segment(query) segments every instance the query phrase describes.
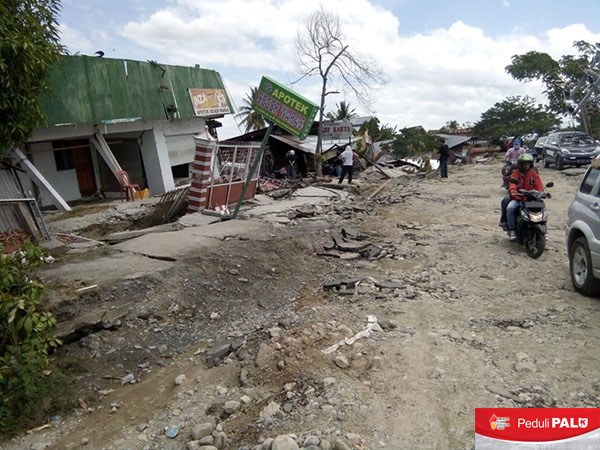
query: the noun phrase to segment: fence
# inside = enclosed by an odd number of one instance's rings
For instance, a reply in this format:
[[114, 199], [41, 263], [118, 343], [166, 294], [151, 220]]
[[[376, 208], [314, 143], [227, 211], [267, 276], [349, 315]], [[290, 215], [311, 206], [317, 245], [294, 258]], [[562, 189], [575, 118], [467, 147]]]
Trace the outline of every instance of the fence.
[[[230, 205], [238, 201], [242, 193], [244, 185], [253, 162], [257, 155], [260, 147], [258, 143], [236, 143], [216, 146], [214, 140], [203, 138], [195, 138], [196, 146], [195, 157], [192, 170], [192, 180], [188, 202], [188, 212], [194, 212], [206, 209], [215, 209], [219, 207]], [[251, 182], [243, 199], [248, 199], [254, 197], [261, 167], [257, 167], [256, 171], [252, 175]]]

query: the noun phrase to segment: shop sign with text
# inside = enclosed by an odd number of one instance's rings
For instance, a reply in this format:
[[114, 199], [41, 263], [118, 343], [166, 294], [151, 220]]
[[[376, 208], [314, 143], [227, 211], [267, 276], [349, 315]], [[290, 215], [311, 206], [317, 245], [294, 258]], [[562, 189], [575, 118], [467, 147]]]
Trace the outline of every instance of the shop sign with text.
[[268, 77], [263, 77], [261, 81], [255, 98], [253, 104], [253, 109], [258, 112], [270, 121], [284, 129], [293, 135], [301, 139], [305, 139], [311, 128], [315, 117], [318, 110], [318, 106], [295, 92]]

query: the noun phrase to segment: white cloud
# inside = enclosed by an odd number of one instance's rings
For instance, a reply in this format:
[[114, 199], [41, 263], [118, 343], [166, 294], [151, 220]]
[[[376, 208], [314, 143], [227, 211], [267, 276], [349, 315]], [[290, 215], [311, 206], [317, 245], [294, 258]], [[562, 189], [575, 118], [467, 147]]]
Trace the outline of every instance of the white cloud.
[[93, 47], [91, 41], [85, 37], [82, 33], [75, 29], [70, 27], [63, 23], [59, 25], [59, 30], [62, 44], [65, 45], [70, 52], [74, 52], [78, 51], [84, 53], [94, 53], [92, 52], [98, 49], [92, 50]]
[[[401, 127], [422, 124], [427, 128], [436, 128], [451, 120], [476, 122], [481, 114], [495, 103], [511, 95], [531, 95], [543, 102], [540, 83], [520, 83], [512, 79], [504, 70], [513, 55], [533, 50], [547, 52], [556, 58], [576, 51], [571, 47], [574, 40], [600, 41], [600, 34], [594, 34], [583, 25], [572, 25], [549, 30], [544, 35], [535, 35], [516, 29], [498, 37], [490, 37], [480, 28], [457, 21], [448, 28], [441, 28], [409, 36], [399, 34], [399, 19], [390, 12], [365, 0], [330, 0], [324, 5], [328, 10], [337, 12], [351, 50], [378, 64], [389, 83], [374, 93], [374, 109], [382, 122]], [[147, 58], [169, 63], [191, 65], [198, 63], [203, 67], [218, 69], [225, 80], [238, 107], [249, 87], [258, 83], [259, 74], [271, 75], [285, 83], [298, 77], [294, 62], [294, 43], [298, 29], [310, 13], [319, 7], [318, 0], [223, 0], [219, 2], [199, 2], [195, 0], [178, 0], [139, 21], [127, 23], [120, 31], [122, 35], [152, 54]], [[319, 79], [313, 78], [295, 86], [303, 95], [317, 102], [320, 90]], [[368, 113], [350, 94], [327, 97], [327, 111], [344, 98], [363, 113]], [[342, 88], [332, 80], [332, 88]], [[502, 0], [505, 6], [511, 6], [507, 0]]]
[[503, 0], [503, 5], [506, 7], [510, 7], [510, 4], [508, 0]]

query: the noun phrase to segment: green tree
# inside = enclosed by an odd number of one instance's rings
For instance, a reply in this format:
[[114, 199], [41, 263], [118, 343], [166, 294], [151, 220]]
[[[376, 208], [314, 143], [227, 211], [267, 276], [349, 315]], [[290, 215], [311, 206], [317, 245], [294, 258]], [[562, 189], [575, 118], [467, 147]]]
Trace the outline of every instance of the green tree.
[[397, 135], [396, 127], [392, 127], [386, 124], [380, 126], [380, 121], [377, 117], [373, 117], [368, 121], [364, 122], [359, 129], [356, 135], [363, 136], [367, 131], [373, 142], [375, 142], [394, 139]]
[[336, 104], [337, 112], [329, 112], [325, 115], [328, 120], [333, 121], [347, 121], [352, 118], [357, 117], [357, 114], [355, 113], [355, 109], [350, 107], [350, 104], [345, 102], [346, 101], [342, 101], [338, 104]]
[[[556, 60], [545, 52], [532, 51], [519, 55], [513, 55], [511, 64], [506, 67], [506, 71], [515, 79], [526, 82], [536, 80], [541, 81], [544, 86], [544, 93], [548, 99], [550, 109], [554, 112], [560, 114], [569, 114], [569, 104], [568, 100], [573, 92], [575, 102], [579, 102], [583, 98], [584, 90], [575, 92], [575, 88], [584, 77], [594, 57], [600, 50], [600, 44], [593, 45], [583, 41], [576, 41], [573, 45], [579, 51], [579, 55], [565, 55]], [[593, 128], [600, 123], [600, 114], [598, 110], [586, 111], [584, 107], [579, 115], [579, 119], [583, 127], [589, 132], [600, 132], [599, 128]]]
[[265, 128], [266, 124], [262, 115], [253, 109], [253, 101], [256, 97], [258, 91], [258, 87], [252, 87], [250, 92], [243, 100], [244, 104], [236, 115], [237, 118], [241, 119], [240, 124], [245, 126], [245, 131], [246, 133], [250, 131]]
[[451, 130], [460, 128], [459, 122], [455, 120], [452, 120], [447, 122], [446, 123], [444, 127], [444, 128], [448, 130]]
[[545, 106], [538, 104], [531, 98], [527, 96], [523, 97], [517, 96], [515, 97], [509, 97], [501, 102], [496, 103], [493, 107], [484, 112], [481, 116], [481, 120], [477, 122], [473, 130], [474, 134], [488, 138], [492, 143], [497, 144], [501, 142], [508, 136], [513, 136], [522, 135], [531, 132], [542, 134], [547, 132], [558, 125], [560, 121], [559, 117]]
[[35, 128], [46, 121], [40, 102], [40, 94], [48, 88], [47, 75], [64, 50], [60, 44], [56, 18], [60, 9], [60, 2], [56, 0], [3, 0], [0, 5], [0, 155], [9, 148], [22, 144], [27, 140]]
[[421, 154], [434, 151], [440, 146], [440, 137], [428, 133], [419, 127], [414, 127], [410, 128], [403, 128], [391, 143], [392, 153], [399, 157], [404, 157]]

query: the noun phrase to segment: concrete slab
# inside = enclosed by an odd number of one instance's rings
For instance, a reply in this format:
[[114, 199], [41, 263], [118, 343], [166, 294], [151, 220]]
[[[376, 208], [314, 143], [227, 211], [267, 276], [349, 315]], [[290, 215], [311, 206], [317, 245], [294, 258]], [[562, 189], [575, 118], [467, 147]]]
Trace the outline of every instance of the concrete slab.
[[244, 215], [251, 217], [260, 217], [268, 215], [286, 214], [290, 210], [304, 206], [310, 205], [327, 204], [330, 200], [326, 197], [298, 197], [287, 200], [282, 200], [272, 204], [257, 206], [244, 211]]
[[199, 228], [192, 229], [192, 234], [196, 236], [209, 237], [219, 239], [223, 239], [226, 237], [256, 236], [265, 230], [265, 225], [261, 222], [249, 220], [231, 220], [209, 225]]
[[338, 198], [344, 193], [341, 191], [337, 192], [327, 189], [311, 186], [310, 186], [296, 190], [291, 197], [309, 197], [332, 198]]
[[197, 251], [197, 249], [210, 246], [212, 243], [210, 238], [193, 235], [191, 232], [195, 228], [187, 228], [180, 231], [157, 233], [151, 234], [128, 240], [114, 246], [117, 250], [145, 255], [155, 258], [169, 258], [173, 260], [178, 260], [182, 259]]
[[114, 280], [118, 280], [130, 277], [135, 274], [140, 275], [147, 273], [166, 269], [173, 266], [173, 262], [151, 259], [143, 256], [126, 253], [117, 253], [115, 254], [94, 258], [79, 260], [63, 264], [59, 263], [51, 266], [46, 266], [41, 273], [42, 277], [47, 280], [52, 279], [61, 282], [67, 282], [79, 280], [85, 281], [88, 284], [94, 284], [105, 285]]
[[177, 260], [198, 256], [198, 249], [219, 245], [220, 241], [226, 237], [238, 237], [256, 234], [265, 229], [265, 225], [259, 222], [244, 220], [230, 220], [232, 221], [221, 222], [201, 227], [191, 227], [178, 231], [152, 234], [129, 240], [114, 246], [118, 250], [146, 255], [156, 258], [170, 258]]
[[202, 226], [209, 225], [213, 223], [219, 222], [221, 219], [218, 217], [207, 215], [200, 212], [196, 212], [198, 213], [187, 214], [181, 217], [177, 222], [185, 227], [189, 227]]

